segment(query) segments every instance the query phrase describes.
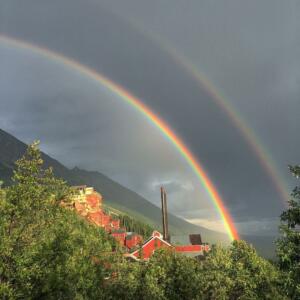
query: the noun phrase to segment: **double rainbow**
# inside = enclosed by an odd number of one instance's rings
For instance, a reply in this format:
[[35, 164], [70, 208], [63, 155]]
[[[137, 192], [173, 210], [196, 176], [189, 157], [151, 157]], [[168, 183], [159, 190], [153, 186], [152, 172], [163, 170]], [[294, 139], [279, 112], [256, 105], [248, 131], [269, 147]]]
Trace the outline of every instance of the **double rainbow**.
[[259, 161], [261, 165], [268, 174], [280, 196], [284, 205], [287, 207], [290, 196], [288, 190], [288, 186], [284, 179], [280, 174], [276, 165], [269, 153], [266, 149], [256, 133], [251, 128], [247, 123], [247, 122], [220, 91], [213, 85], [209, 79], [195, 67], [193, 63], [188, 60], [185, 56], [178, 52], [174, 46], [173, 46], [160, 36], [145, 28], [139, 23], [138, 23], [133, 19], [124, 19], [122, 15], [117, 14], [119, 18], [121, 18], [129, 24], [136, 30], [156, 44], [170, 56], [178, 66], [182, 67], [182, 69], [186, 71], [200, 88], [202, 90], [204, 89], [208, 95], [210, 95], [212, 100], [217, 104], [228, 117], [235, 126], [235, 127], [241, 134]]
[[225, 206], [219, 193], [202, 166], [180, 138], [165, 122], [139, 99], [121, 86], [98, 72], [74, 60], [50, 50], [21, 40], [8, 37], [4, 35], [0, 35], [0, 42], [4, 43], [13, 47], [29, 50], [46, 58], [57, 62], [67, 66], [99, 83], [107, 88], [117, 95], [142, 114], [163, 133], [164, 136], [173, 144], [188, 163], [198, 178], [205, 188], [211, 199], [222, 220], [227, 233], [231, 240], [240, 239], [232, 219], [228, 211]]

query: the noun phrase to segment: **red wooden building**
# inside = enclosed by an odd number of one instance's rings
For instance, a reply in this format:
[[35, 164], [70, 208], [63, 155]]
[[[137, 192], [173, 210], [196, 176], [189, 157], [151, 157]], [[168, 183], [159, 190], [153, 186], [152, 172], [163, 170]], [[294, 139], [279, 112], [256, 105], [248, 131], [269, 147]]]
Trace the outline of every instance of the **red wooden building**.
[[126, 232], [126, 228], [120, 228], [120, 220], [116, 218], [113, 218], [102, 209], [102, 196], [91, 187], [80, 186], [73, 188], [78, 192], [74, 196], [73, 208], [83, 217], [84, 217], [90, 222], [96, 225], [96, 226], [104, 228], [105, 231], [111, 234], [122, 247], [126, 247], [128, 250], [133, 252], [126, 254], [126, 256], [136, 260], [144, 259], [148, 260], [157, 249], [164, 248], [168, 248], [173, 251], [191, 256], [195, 256], [202, 255], [204, 251], [209, 251], [209, 246], [202, 243], [200, 235], [190, 235], [191, 245], [185, 245], [175, 246], [168, 242], [169, 238], [167, 221], [166, 194], [162, 188], [163, 215], [164, 235], [157, 231], [153, 232], [151, 237], [142, 244], [143, 237], [133, 232]]
[[131, 250], [141, 244], [143, 240], [142, 236], [137, 234], [133, 232], [127, 232], [126, 238], [125, 241], [125, 246], [130, 250]]
[[126, 234], [127, 234], [125, 229], [117, 229], [119, 230], [115, 230], [111, 231], [111, 236], [113, 236], [120, 245], [123, 246], [125, 245]]
[[186, 253], [184, 254], [191, 253], [196, 253], [201, 252], [201, 253], [205, 251], [208, 252], [210, 249], [209, 245], [205, 244], [207, 245], [176, 245], [175, 247], [175, 251], [177, 252]]
[[130, 257], [131, 257], [137, 260], [141, 259], [148, 260], [157, 249], [161, 248], [165, 248], [174, 249], [174, 247], [170, 244], [168, 242], [164, 241], [162, 236], [158, 231], [154, 231], [151, 237], [146, 241], [144, 243], [141, 247], [141, 249], [138, 249], [127, 255], [125, 256]]
[[125, 255], [125, 257], [131, 258], [137, 260], [143, 259], [144, 260], [148, 260], [153, 254], [157, 249], [167, 248], [176, 252], [195, 257], [196, 256], [203, 255], [203, 251], [209, 251], [210, 249], [208, 245], [185, 245], [175, 246], [168, 242], [164, 240], [162, 234], [155, 230], [152, 235], [148, 240], [144, 242], [140, 249], [137, 249], [131, 253]]

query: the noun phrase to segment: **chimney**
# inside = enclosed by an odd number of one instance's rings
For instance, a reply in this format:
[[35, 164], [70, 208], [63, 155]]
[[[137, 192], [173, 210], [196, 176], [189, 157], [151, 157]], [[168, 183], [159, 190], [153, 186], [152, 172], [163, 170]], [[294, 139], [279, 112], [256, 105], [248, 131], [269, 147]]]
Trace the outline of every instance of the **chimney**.
[[170, 238], [168, 228], [168, 223], [167, 206], [167, 197], [166, 192], [162, 186], [161, 189], [161, 194], [162, 212], [162, 217], [163, 235], [163, 239], [168, 242], [170, 242]]
[[193, 245], [202, 245], [202, 239], [200, 234], [191, 234], [189, 235], [190, 243]]

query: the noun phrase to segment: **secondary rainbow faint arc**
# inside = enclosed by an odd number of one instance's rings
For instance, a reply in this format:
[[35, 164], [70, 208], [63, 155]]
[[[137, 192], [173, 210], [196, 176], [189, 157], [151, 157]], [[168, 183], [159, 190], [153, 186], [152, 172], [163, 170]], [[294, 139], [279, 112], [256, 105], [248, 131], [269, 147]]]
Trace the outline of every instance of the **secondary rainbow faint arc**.
[[200, 181], [203, 184], [222, 220], [227, 233], [231, 240], [235, 240], [239, 239], [239, 236], [232, 219], [228, 211], [224, 205], [221, 197], [219, 193], [202, 166], [183, 142], [165, 122], [139, 99], [121, 86], [110, 79], [90, 68], [80, 63], [46, 48], [29, 43], [25, 41], [0, 34], [0, 41], [12, 46], [29, 50], [66, 65], [99, 82], [133, 107], [141, 113], [162, 132], [167, 139], [173, 144], [189, 164]]
[[275, 187], [282, 199], [284, 205], [287, 206], [290, 195], [289, 194], [287, 186], [288, 186], [278, 170], [275, 163], [259, 138], [247, 123], [246, 121], [221, 92], [213, 85], [209, 79], [194, 66], [192, 62], [187, 59], [184, 55], [180, 53], [168, 42], [159, 35], [142, 26], [142, 24], [131, 18], [124, 18], [124, 16], [114, 11], [113, 13], [128, 24], [137, 31], [157, 45], [171, 57], [177, 65], [183, 68], [193, 79], [196, 83], [210, 95], [213, 101], [224, 111], [231, 121], [240, 132], [258, 159], [261, 165], [270, 177]]
[[289, 198], [289, 194], [285, 185], [284, 184], [284, 180], [281, 176], [268, 152], [263, 145], [259, 138], [254, 132], [247, 124], [236, 110], [232, 105], [222, 94], [216, 87], [212, 85], [210, 81], [201, 73], [195, 68], [193, 64], [188, 61], [180, 54], [173, 48], [168, 48], [168, 53], [171, 54], [174, 59], [179, 65], [183, 66], [186, 71], [199, 83], [212, 98], [223, 110], [236, 127], [240, 131], [260, 162], [264, 169], [269, 175], [276, 189], [279, 193], [283, 201], [283, 205], [287, 205]]
[[173, 58], [177, 65], [181, 66], [195, 81], [197, 84], [207, 92], [219, 107], [224, 111], [231, 121], [240, 132], [256, 156], [266, 172], [268, 173], [276, 189], [280, 195], [285, 206], [288, 204], [289, 196], [287, 185], [277, 169], [271, 157], [256, 134], [247, 124], [246, 120], [243, 119], [240, 114], [233, 106], [211, 82], [211, 81], [207, 79], [205, 75], [198, 70], [188, 59], [176, 50], [173, 46], [168, 43], [158, 35], [149, 30], [144, 28], [137, 22], [131, 19], [125, 19], [117, 13], [116, 15], [129, 23], [135, 29], [155, 43], [169, 55]]

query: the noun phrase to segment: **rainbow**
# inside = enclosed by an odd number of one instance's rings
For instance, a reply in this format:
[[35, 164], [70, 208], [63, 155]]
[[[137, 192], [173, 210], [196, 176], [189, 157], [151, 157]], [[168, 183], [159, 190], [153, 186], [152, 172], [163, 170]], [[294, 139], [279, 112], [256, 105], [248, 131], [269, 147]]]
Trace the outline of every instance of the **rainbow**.
[[284, 205], [287, 205], [290, 197], [285, 181], [275, 166], [276, 165], [269, 153], [263, 145], [259, 138], [251, 128], [247, 124], [246, 120], [241, 117], [241, 115], [218, 89], [212, 85], [210, 80], [209, 80], [201, 73], [184, 57], [178, 53], [175, 49], [171, 48], [168, 51], [177, 62], [178, 64], [183, 66], [184, 68], [206, 92], [223, 110], [247, 142], [251, 149], [258, 159], [261, 165], [271, 179], [282, 200]]
[[206, 76], [202, 73], [183, 55], [176, 50], [173, 46], [168, 43], [158, 35], [147, 29], [147, 30], [133, 19], [124, 19], [124, 17], [114, 12], [117, 16], [127, 22], [136, 30], [156, 44], [163, 50], [180, 66], [191, 76], [201, 89], [205, 91], [213, 100], [226, 114], [231, 121], [239, 131], [256, 156], [264, 170], [270, 177], [274, 186], [278, 192], [285, 206], [288, 206], [289, 197], [288, 186], [278, 170], [275, 163], [263, 145], [259, 138], [247, 123], [247, 122], [226, 98], [211, 82]]
[[94, 80], [104, 86], [125, 101], [143, 115], [162, 132], [165, 137], [171, 142], [185, 159], [191, 167], [198, 179], [203, 184], [222, 220], [227, 233], [231, 240], [235, 240], [239, 239], [239, 236], [232, 219], [222, 200], [221, 196], [205, 171], [205, 170], [192, 153], [183, 142], [165, 122], [139, 99], [121, 86], [105, 76], [86, 66], [63, 55], [42, 47], [17, 39], [0, 34], [0, 42], [5, 43], [13, 47], [29, 50], [46, 58], [60, 63], [69, 67]]

